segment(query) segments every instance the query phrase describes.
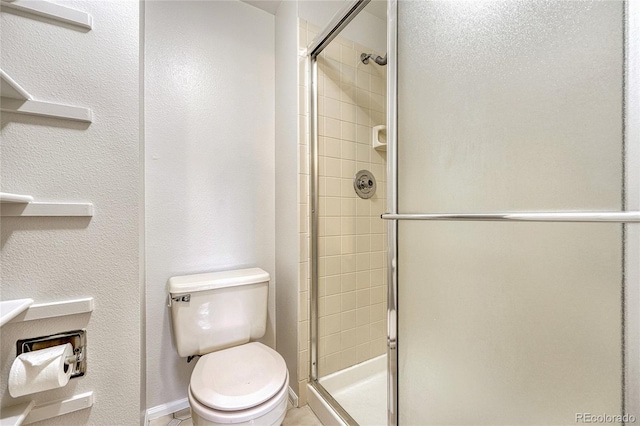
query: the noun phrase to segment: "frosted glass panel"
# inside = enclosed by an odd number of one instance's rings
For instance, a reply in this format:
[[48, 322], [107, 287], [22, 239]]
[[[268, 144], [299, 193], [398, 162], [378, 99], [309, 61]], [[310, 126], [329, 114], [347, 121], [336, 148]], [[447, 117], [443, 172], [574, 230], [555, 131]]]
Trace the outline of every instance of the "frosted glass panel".
[[622, 169], [623, 3], [616, 1], [509, 1], [502, 2], [482, 1], [399, 1], [398, 48], [399, 198], [403, 212], [463, 212], [531, 210], [621, 210]]
[[[473, 213], [519, 211], [621, 211], [623, 171], [623, 3], [618, 1], [509, 1], [399, 1], [398, 6], [398, 203], [400, 213]], [[576, 412], [620, 414], [622, 403], [622, 293], [622, 228], [619, 224], [419, 222], [398, 222], [399, 361], [399, 424], [464, 425], [576, 424]]]
[[544, 224], [469, 222], [400, 222], [399, 283], [399, 403], [400, 425], [468, 425], [575, 424], [575, 415], [582, 412], [620, 414], [622, 377], [621, 326], [621, 224]]

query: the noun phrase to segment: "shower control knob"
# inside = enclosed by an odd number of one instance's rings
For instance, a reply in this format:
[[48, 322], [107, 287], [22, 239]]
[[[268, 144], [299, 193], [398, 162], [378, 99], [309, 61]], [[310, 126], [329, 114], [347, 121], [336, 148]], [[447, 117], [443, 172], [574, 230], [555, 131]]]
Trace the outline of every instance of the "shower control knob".
[[376, 182], [375, 178], [371, 172], [367, 170], [361, 170], [355, 174], [353, 183], [355, 191], [358, 196], [363, 199], [368, 199], [372, 197], [375, 193], [376, 189]]

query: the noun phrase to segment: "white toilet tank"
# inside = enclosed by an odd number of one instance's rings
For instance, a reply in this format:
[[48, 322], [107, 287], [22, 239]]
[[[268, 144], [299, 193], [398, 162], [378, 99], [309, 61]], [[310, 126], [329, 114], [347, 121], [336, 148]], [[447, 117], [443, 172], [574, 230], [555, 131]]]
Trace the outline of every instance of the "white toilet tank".
[[263, 336], [266, 328], [269, 275], [266, 271], [258, 268], [244, 269], [173, 277], [169, 279], [169, 290], [171, 301], [172, 326], [178, 353], [182, 357], [205, 354], [222, 349], [243, 344]]

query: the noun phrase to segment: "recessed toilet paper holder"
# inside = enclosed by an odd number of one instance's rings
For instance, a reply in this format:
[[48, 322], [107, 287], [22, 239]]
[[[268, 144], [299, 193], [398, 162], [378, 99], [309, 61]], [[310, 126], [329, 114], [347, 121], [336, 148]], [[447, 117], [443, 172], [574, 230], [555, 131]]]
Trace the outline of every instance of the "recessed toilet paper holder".
[[71, 368], [71, 378], [77, 378], [85, 375], [87, 366], [86, 357], [86, 329], [65, 332], [47, 336], [18, 340], [16, 344], [17, 356], [23, 353], [35, 351], [68, 343], [72, 345], [74, 353], [65, 360], [65, 364]]

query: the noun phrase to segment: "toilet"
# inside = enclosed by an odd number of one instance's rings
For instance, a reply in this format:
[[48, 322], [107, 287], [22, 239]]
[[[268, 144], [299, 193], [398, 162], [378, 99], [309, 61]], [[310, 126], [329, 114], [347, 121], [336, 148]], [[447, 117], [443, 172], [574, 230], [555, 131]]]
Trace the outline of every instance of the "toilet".
[[261, 343], [254, 341], [264, 336], [266, 328], [269, 274], [258, 268], [236, 270], [174, 277], [169, 280], [170, 305], [174, 338], [178, 354], [182, 357], [200, 356], [191, 376], [188, 392], [188, 397], [194, 425], [280, 425], [286, 413], [288, 396], [288, 373], [284, 359], [276, 351]]

